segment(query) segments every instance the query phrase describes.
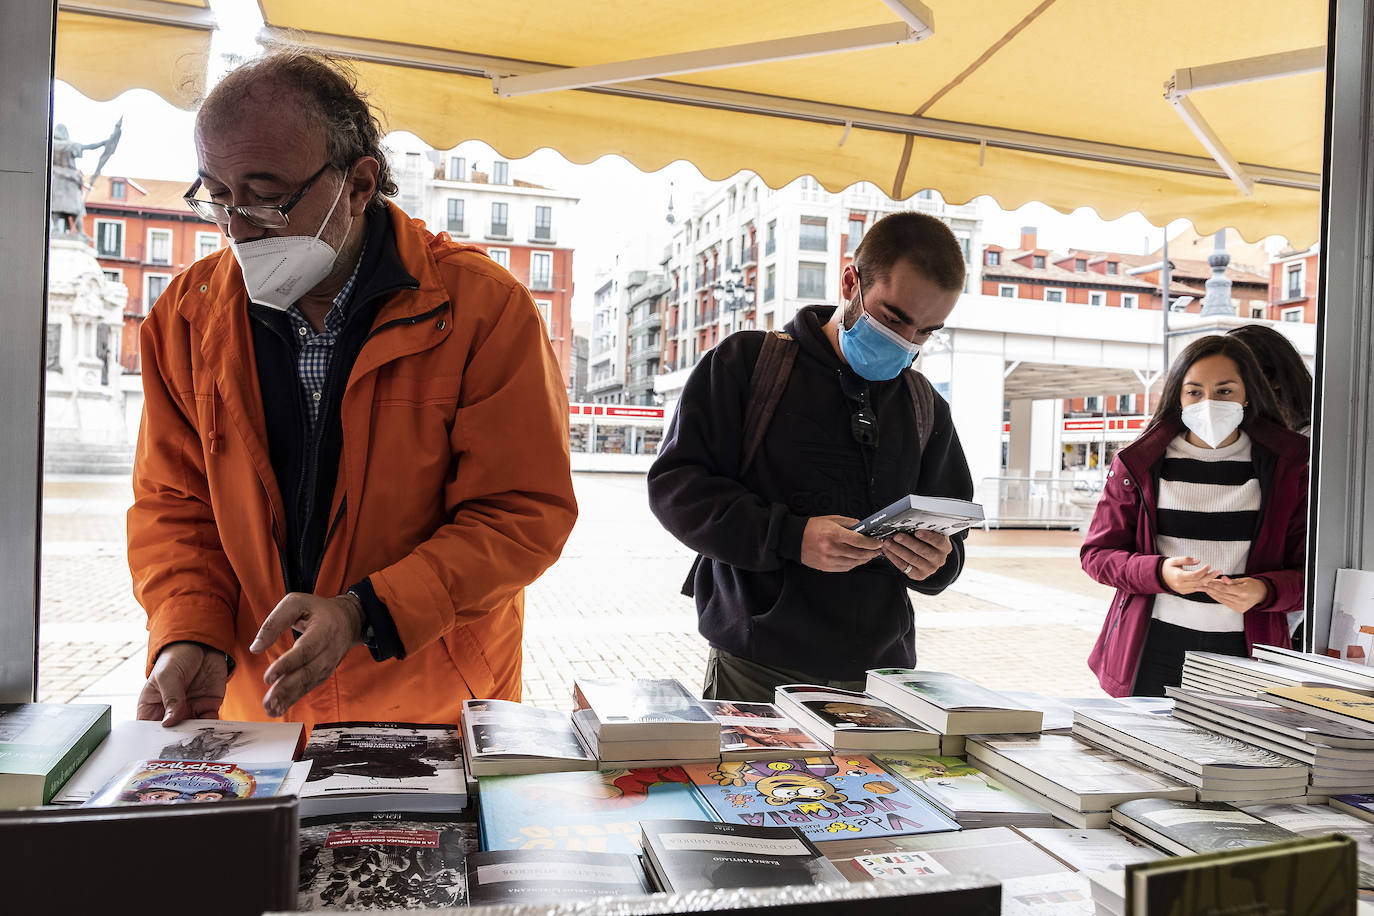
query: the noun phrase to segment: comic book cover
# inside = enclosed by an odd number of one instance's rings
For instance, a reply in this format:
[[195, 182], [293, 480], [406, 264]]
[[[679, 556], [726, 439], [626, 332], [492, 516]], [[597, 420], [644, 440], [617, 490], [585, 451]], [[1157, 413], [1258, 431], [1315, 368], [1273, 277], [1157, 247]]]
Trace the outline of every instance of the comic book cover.
[[480, 818], [484, 850], [523, 849], [565, 849], [585, 851], [639, 853], [640, 820], [670, 818], [717, 820], [693, 787], [682, 766], [665, 766], [520, 775], [479, 777]]
[[760, 826], [797, 826], [813, 842], [958, 830], [959, 826], [910, 789], [903, 786], [872, 759], [864, 755], [832, 755], [765, 761], [726, 761], [719, 764], [692, 765], [685, 768], [694, 785], [722, 821]]
[[84, 803], [82, 807], [97, 807], [130, 805], [207, 802], [275, 795], [291, 769], [292, 762], [238, 764], [225, 761], [166, 760], [141, 760], [128, 765]]
[[374, 812], [361, 815], [334, 815], [302, 819], [299, 830], [300, 857], [298, 906], [299, 910], [338, 909], [446, 908], [466, 904], [464, 858], [477, 849], [477, 827], [473, 818], [421, 813]]

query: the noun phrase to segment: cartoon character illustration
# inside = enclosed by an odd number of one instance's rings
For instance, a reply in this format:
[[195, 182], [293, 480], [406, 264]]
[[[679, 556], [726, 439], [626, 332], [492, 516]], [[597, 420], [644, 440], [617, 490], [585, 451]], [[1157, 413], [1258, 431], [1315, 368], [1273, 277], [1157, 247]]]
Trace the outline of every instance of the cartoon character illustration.
[[760, 779], [755, 784], [755, 789], [768, 805], [781, 806], [800, 802], [814, 804], [822, 802], [843, 803], [848, 798], [824, 779], [802, 771], [786, 771]]
[[744, 786], [752, 781], [789, 772], [806, 773], [822, 779], [838, 774], [838, 767], [830, 757], [808, 757], [766, 761], [725, 761], [708, 776], [723, 786]]

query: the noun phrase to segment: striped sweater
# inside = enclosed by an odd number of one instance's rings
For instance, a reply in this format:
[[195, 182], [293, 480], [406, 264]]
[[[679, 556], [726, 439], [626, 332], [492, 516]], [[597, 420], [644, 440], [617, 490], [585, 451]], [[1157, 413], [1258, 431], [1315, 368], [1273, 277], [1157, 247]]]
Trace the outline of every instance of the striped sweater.
[[[1193, 557], [1222, 575], [1244, 576], [1252, 539], [1257, 529], [1261, 500], [1259, 481], [1251, 457], [1251, 439], [1241, 430], [1236, 443], [1215, 450], [1190, 444], [1182, 433], [1169, 444], [1160, 469], [1156, 550], [1165, 557]], [[1167, 591], [1155, 597], [1153, 617], [1170, 624], [1208, 632], [1244, 631], [1244, 618], [1200, 591], [1183, 597]]]

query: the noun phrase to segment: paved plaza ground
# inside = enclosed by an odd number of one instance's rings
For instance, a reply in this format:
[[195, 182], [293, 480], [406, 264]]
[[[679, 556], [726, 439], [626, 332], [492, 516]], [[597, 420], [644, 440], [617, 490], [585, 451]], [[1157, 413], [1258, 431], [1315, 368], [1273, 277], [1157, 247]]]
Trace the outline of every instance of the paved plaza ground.
[[[647, 508], [644, 475], [578, 474], [575, 481], [582, 514], [560, 560], [528, 590], [524, 669], [526, 702], [558, 709], [569, 709], [572, 679], [581, 676], [672, 676], [699, 688], [707, 647], [696, 631], [692, 601], [678, 593], [693, 555], [662, 529]], [[1059, 696], [1102, 695], [1085, 662], [1112, 593], [1086, 577], [1077, 560], [1081, 534], [1067, 531], [1003, 530], [970, 534], [967, 565], [961, 579], [938, 598], [915, 597], [919, 666], [956, 672], [992, 688], [1035, 690]], [[124, 550], [124, 514], [132, 495], [127, 479], [72, 476], [48, 478], [44, 487], [42, 605], [40, 629], [39, 697], [44, 701], [96, 700], [114, 705], [116, 718], [132, 718], [134, 697], [143, 680], [145, 616], [133, 599]]]

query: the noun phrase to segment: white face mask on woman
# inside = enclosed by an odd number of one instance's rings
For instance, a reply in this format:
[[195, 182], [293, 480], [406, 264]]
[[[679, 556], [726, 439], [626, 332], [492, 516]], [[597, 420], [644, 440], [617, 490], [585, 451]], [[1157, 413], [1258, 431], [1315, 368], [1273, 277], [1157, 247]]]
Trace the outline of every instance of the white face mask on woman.
[[1230, 436], [1240, 425], [1244, 417], [1244, 405], [1237, 401], [1215, 400], [1205, 400], [1182, 407], [1181, 418], [1187, 429], [1212, 448], [1216, 448]]
[[314, 236], [296, 236], [270, 237], [242, 243], [230, 241], [230, 246], [240, 266], [248, 296], [255, 302], [283, 312], [328, 276], [339, 253], [320, 238], [348, 183], [345, 179], [341, 184], [335, 199]]

